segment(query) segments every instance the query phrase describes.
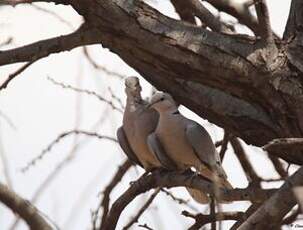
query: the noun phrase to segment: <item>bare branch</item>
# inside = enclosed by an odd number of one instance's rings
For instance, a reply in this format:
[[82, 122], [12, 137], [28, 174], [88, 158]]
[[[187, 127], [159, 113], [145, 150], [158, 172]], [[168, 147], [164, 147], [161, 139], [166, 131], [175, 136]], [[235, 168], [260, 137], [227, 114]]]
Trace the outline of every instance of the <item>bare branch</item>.
[[97, 229], [97, 218], [99, 217], [98, 213], [99, 213], [101, 208], [103, 208], [103, 211], [100, 225], [100, 229], [103, 229], [103, 226], [105, 223], [106, 218], [108, 214], [109, 208], [110, 198], [110, 194], [112, 191], [121, 180], [122, 178], [132, 165], [132, 163], [128, 160], [126, 160], [119, 168], [110, 182], [106, 187], [103, 192], [103, 197], [96, 211], [95, 212], [95, 218], [93, 221], [93, 229]]
[[221, 161], [222, 160], [223, 160], [224, 157], [227, 150], [228, 143], [230, 138], [230, 134], [225, 130], [224, 131], [224, 136], [221, 144], [221, 148], [219, 153]]
[[137, 226], [148, 230], [154, 230], [150, 227], [145, 223], [146, 224], [141, 225], [141, 224]]
[[179, 18], [190, 23], [195, 24], [196, 24], [195, 17], [192, 10], [189, 6], [187, 1], [177, 0], [171, 0], [171, 2], [179, 16], [181, 17]]
[[275, 139], [270, 142], [262, 147], [265, 151], [272, 152], [284, 151], [299, 150], [303, 150], [303, 138], [278, 138], [280, 139]]
[[230, 141], [235, 153], [239, 160], [245, 174], [250, 185], [254, 185], [255, 186], [260, 187], [260, 183], [262, 179], [258, 176], [250, 162], [240, 142], [236, 137], [232, 137]]
[[303, 166], [298, 171], [288, 178], [282, 187], [276, 192], [266, 201], [262, 205], [257, 211], [248, 218], [238, 229], [240, 230], [263, 229], [274, 229], [280, 225], [283, 218], [293, 207], [296, 203], [296, 199], [293, 193], [293, 188], [297, 186], [303, 186]]
[[268, 154], [269, 159], [270, 159], [273, 164], [274, 167], [277, 172], [281, 177], [281, 179], [284, 179], [288, 177], [288, 173], [286, 169], [283, 167], [282, 163], [279, 158], [270, 154]]
[[81, 130], [70, 130], [72, 131], [63, 132], [45, 148], [40, 154], [29, 162], [26, 166], [21, 169], [22, 172], [26, 172], [30, 168], [35, 165], [38, 161], [42, 160], [45, 155], [49, 152], [50, 152], [53, 147], [63, 139], [71, 135], [79, 135], [79, 134], [88, 136], [93, 137], [95, 137], [99, 139], [103, 139], [112, 141], [116, 143], [117, 142], [116, 138], [115, 138], [108, 136], [98, 134], [98, 133]]
[[27, 63], [20, 68], [16, 71], [8, 76], [8, 77], [0, 86], [0, 91], [6, 88], [11, 81], [25, 70], [37, 60], [31, 60], [31, 61]]
[[53, 228], [47, 222], [38, 210], [31, 203], [26, 200], [25, 200], [12, 191], [9, 190], [4, 184], [0, 183], [0, 201], [4, 204], [15, 213], [19, 215], [27, 224], [32, 230], [52, 230]]
[[47, 79], [52, 82], [52, 83], [61, 87], [65, 89], [69, 89], [79, 93], [84, 93], [88, 95], [94, 96], [95, 97], [99, 100], [106, 103], [111, 106], [112, 109], [117, 111], [121, 113], [123, 113], [123, 110], [115, 106], [112, 101], [107, 99], [93, 91], [88, 90], [84, 89], [80, 89], [73, 86], [62, 83], [57, 81], [50, 77], [47, 78]]
[[293, 189], [296, 197], [300, 206], [303, 212], [303, 186], [298, 186], [300, 187], [296, 187]]
[[[169, 172], [161, 170], [156, 170], [149, 175], [144, 174], [137, 181], [133, 182], [129, 189], [117, 200], [114, 202], [103, 227], [101, 230], [111, 230], [115, 229], [118, 220], [120, 215], [123, 210], [134, 198], [140, 194], [145, 192], [153, 188], [162, 187], [168, 187], [184, 186], [193, 188], [201, 190], [214, 196], [214, 186], [208, 181], [204, 179], [200, 176], [193, 173], [185, 172], [187, 173]], [[275, 190], [265, 190], [253, 187], [245, 189], [237, 189], [231, 190], [219, 188], [218, 193], [220, 199], [226, 201], [247, 200], [262, 201], [272, 195]]]
[[161, 190], [160, 188], [159, 188], [154, 191], [154, 192], [145, 203], [140, 209], [137, 213], [123, 229], [123, 230], [127, 230], [127, 229], [131, 228], [131, 226], [137, 222], [138, 222], [138, 221], [141, 216], [145, 211], [151, 204]]
[[199, 214], [195, 215], [190, 213], [186, 211], [183, 211], [182, 214], [183, 215], [187, 217], [193, 218], [195, 221], [194, 225], [193, 225], [188, 229], [191, 230], [199, 230], [203, 226], [210, 223], [215, 223], [216, 221], [231, 220], [239, 220], [244, 219], [245, 213], [241, 212], [226, 212], [216, 213], [213, 215], [209, 215]]
[[4, 65], [9, 64], [21, 62], [29, 62], [40, 59], [49, 55], [53, 53], [56, 53], [64, 51], [68, 51], [79, 46], [93, 44], [98, 43], [96, 34], [98, 34], [98, 32], [91, 29], [84, 23], [81, 27], [74, 32], [70, 34], [58, 37], [48, 39], [44, 40], [17, 48], [3, 51], [0, 51], [0, 65]]

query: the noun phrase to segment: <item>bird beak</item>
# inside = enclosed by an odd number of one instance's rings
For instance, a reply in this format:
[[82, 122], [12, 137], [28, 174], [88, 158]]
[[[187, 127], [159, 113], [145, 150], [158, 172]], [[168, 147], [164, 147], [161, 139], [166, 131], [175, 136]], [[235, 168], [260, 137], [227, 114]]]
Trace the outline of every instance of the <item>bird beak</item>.
[[152, 107], [152, 106], [158, 102], [159, 101], [154, 101], [154, 102], [147, 105], [146, 108], [148, 109]]

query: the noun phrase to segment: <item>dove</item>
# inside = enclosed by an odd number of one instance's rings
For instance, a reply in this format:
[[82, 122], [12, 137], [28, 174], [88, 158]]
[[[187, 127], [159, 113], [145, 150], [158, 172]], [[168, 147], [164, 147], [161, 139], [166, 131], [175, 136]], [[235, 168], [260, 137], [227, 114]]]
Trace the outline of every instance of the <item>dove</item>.
[[[117, 138], [120, 145], [122, 149], [131, 161], [144, 168], [148, 172], [156, 168], [161, 168], [162, 166], [157, 156], [150, 152], [149, 148], [147, 144], [147, 137], [156, 129], [159, 118], [159, 114], [153, 109], [148, 107], [148, 102], [142, 99], [141, 94], [141, 88], [139, 80], [137, 77], [128, 77], [125, 81], [125, 90], [127, 97], [127, 101], [123, 117], [123, 124], [117, 131]], [[170, 159], [164, 156], [159, 158], [167, 164], [165, 165], [170, 165]]]
[[[192, 167], [194, 167], [199, 174], [213, 182], [220, 187], [225, 188], [232, 189], [232, 185], [228, 182], [226, 174], [221, 164], [221, 161], [219, 155], [211, 138], [207, 131], [199, 124], [192, 120], [186, 118], [179, 112], [176, 104], [172, 97], [168, 93], [157, 92], [152, 98], [149, 107], [153, 108], [159, 112], [160, 117], [155, 131], [148, 136], [147, 142], [151, 152], [154, 152], [154, 155], [162, 155], [167, 154], [167, 158], [172, 160], [175, 163], [177, 170], [184, 171]], [[187, 188], [192, 197], [197, 201], [201, 203], [209, 203], [209, 197], [201, 191], [189, 188]], [[165, 163], [161, 164], [165, 167]]]

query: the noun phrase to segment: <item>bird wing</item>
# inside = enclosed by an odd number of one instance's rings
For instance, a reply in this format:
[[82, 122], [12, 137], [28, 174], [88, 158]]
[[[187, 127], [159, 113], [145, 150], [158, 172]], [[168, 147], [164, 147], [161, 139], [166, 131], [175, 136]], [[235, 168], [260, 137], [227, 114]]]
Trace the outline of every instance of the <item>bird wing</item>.
[[126, 135], [122, 126], [119, 128], [118, 129], [116, 134], [117, 136], [118, 142], [120, 146], [129, 159], [134, 163], [143, 167], [141, 163], [134, 152], [133, 151], [129, 143]]
[[211, 171], [216, 173], [217, 175], [221, 177], [226, 178], [226, 175], [223, 168], [222, 167], [220, 158], [218, 153], [214, 145], [210, 136], [206, 130], [200, 125], [197, 123], [193, 121], [188, 121], [186, 127], [186, 137], [188, 141], [192, 147], [196, 155], [201, 162], [202, 163], [206, 165]]
[[150, 150], [159, 161], [164, 168], [171, 170], [175, 170], [177, 169], [177, 165], [175, 163], [166, 153], [159, 139], [156, 135], [157, 134], [153, 133], [149, 135], [147, 139], [147, 143]]

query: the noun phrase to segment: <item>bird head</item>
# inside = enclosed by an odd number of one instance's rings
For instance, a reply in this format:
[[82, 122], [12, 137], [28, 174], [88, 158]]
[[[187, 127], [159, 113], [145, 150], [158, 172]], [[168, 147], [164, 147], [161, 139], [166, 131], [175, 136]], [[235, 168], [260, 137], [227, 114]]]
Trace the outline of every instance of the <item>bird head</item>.
[[132, 77], [127, 77], [125, 80], [125, 91], [127, 95], [133, 98], [137, 99], [141, 99], [141, 91], [142, 89], [138, 78], [134, 76], [130, 76]]
[[156, 92], [152, 97], [150, 102], [149, 107], [153, 108], [160, 112], [164, 111], [173, 110], [177, 110], [177, 106], [176, 103], [170, 94], [162, 92]]

